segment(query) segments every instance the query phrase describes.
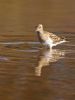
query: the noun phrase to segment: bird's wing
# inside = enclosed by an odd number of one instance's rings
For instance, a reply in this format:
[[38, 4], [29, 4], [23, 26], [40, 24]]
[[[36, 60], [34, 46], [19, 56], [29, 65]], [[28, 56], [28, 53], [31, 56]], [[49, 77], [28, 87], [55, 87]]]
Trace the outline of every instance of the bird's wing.
[[50, 38], [52, 38], [53, 42], [53, 43], [58, 42], [63, 40], [63, 39], [53, 33], [51, 33], [47, 32]]

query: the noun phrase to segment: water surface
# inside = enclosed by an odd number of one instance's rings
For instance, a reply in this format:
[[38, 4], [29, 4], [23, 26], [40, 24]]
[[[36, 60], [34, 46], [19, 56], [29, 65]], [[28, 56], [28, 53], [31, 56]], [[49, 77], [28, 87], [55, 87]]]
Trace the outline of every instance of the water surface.
[[[8, 37], [8, 42], [7, 40], [3, 41], [0, 42], [0, 97], [1, 99], [12, 100], [16, 99], [23, 100], [51, 100], [69, 100], [73, 99], [74, 100], [75, 90], [75, 50], [74, 38], [75, 36], [72, 32], [70, 36], [70, 37], [66, 35], [69, 33], [64, 34], [64, 33], [61, 34], [68, 38], [70, 42], [69, 42], [59, 45], [51, 50], [46, 49], [41, 47], [40, 43], [36, 41], [18, 41], [16, 38], [16, 41], [9, 41], [12, 36]], [[21, 38], [19, 39], [23, 39], [25, 37], [21, 35]], [[15, 39], [15, 36], [14, 37]]]
[[[8, 0], [0, 0], [0, 100], [75, 100], [75, 1], [73, 0], [70, 1], [66, 0], [37, 0]], [[58, 46], [53, 48], [53, 50], [48, 50], [42, 47], [38, 41], [37, 36], [34, 31], [35, 30], [34, 26], [38, 24], [40, 23], [44, 24], [45, 30], [52, 31], [56, 34], [60, 36], [64, 36], [69, 42], [59, 45]]]

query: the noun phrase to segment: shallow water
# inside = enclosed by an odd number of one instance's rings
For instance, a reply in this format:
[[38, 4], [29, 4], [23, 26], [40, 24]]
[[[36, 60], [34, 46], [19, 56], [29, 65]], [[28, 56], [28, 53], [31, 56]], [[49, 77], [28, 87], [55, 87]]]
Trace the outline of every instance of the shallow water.
[[[38, 0], [26, 0], [28, 1], [22, 0], [0, 0], [0, 100], [75, 100], [75, 23], [75, 1], [73, 0], [70, 1], [66, 0]], [[54, 33], [60, 36], [64, 36], [69, 42], [64, 43], [53, 48], [53, 50], [48, 50], [42, 47], [38, 41], [37, 36], [34, 31], [34, 27], [39, 23], [45, 24], [44, 25], [46, 30], [56, 32]]]
[[[0, 99], [4, 100], [4, 99], [8, 100], [12, 100], [16, 99], [21, 100], [51, 100], [72, 100], [70, 99], [74, 100], [75, 92], [75, 49], [74, 38], [75, 36], [72, 32], [70, 36], [69, 37], [67, 32], [65, 35], [70, 42], [65, 43], [53, 48], [53, 50], [48, 50], [44, 48], [42, 48], [39, 42], [35, 41], [31, 42], [33, 41], [9, 41], [9, 39], [8, 37], [8, 41], [1, 41], [0, 44]], [[20, 39], [22, 39], [22, 34], [21, 37]], [[11, 38], [13, 37], [11, 36], [9, 37]], [[64, 35], [64, 33], [61, 34]], [[73, 34], [73, 38], [72, 36]], [[18, 35], [17, 36], [18, 38]], [[15, 39], [15, 36], [14, 37]]]

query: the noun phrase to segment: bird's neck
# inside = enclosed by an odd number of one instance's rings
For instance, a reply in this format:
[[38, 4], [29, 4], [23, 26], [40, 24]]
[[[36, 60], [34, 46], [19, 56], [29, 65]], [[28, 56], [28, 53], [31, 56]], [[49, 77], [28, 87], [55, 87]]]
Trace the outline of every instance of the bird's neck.
[[43, 34], [44, 32], [44, 30], [39, 31], [40, 34]]

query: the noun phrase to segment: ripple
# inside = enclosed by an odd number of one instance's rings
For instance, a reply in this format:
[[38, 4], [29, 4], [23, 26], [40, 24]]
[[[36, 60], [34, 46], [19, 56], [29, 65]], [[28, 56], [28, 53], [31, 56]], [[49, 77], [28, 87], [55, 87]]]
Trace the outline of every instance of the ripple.
[[71, 46], [75, 47], [75, 44], [64, 44], [64, 46], [70, 46], [71, 48]]
[[0, 61], [8, 61], [9, 59], [7, 57], [1, 56], [0, 57]]
[[36, 49], [32, 50], [34, 49], [30, 50], [18, 50], [16, 51], [25, 52], [38, 52], [40, 50], [34, 50]]
[[63, 50], [67, 53], [75, 53], [75, 50]]
[[24, 44], [26, 42], [0, 42], [0, 44], [8, 45], [9, 44]]
[[41, 44], [38, 42], [22, 42], [16, 41], [18, 42], [0, 42], [0, 44], [7, 44], [5, 45], [12, 44]]
[[40, 44], [40, 42], [26, 42], [24, 43], [31, 44]]

